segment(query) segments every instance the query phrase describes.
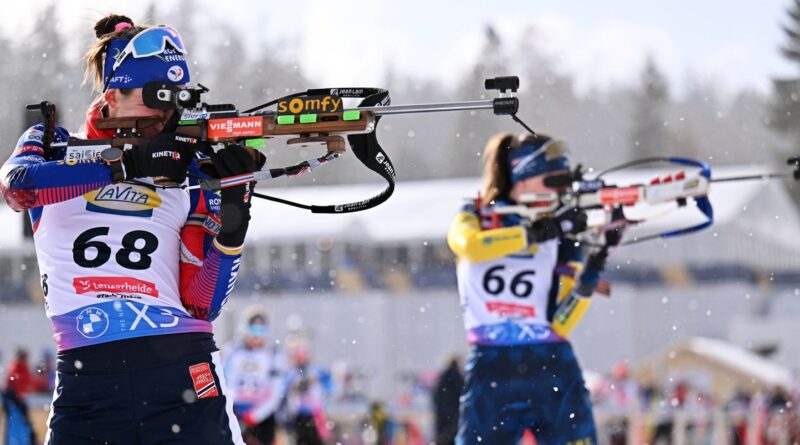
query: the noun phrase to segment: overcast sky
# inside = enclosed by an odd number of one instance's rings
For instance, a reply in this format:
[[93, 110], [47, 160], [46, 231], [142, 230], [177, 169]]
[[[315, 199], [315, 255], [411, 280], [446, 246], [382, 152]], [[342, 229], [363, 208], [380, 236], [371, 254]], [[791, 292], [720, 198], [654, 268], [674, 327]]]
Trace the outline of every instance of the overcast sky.
[[[538, 26], [540, 47], [557, 59], [560, 70], [573, 76], [580, 91], [635, 82], [646, 54], [652, 53], [678, 92], [690, 78], [711, 81], [725, 92], [745, 88], [767, 92], [773, 76], [793, 75], [797, 70], [782, 59], [778, 49], [785, 41], [779, 25], [786, 22], [786, 9], [792, 0], [639, 0], [567, 1], [562, 0], [494, 1], [370, 0], [214, 1], [198, 0], [202, 25], [213, 32], [218, 27], [214, 21], [220, 16], [239, 26], [254, 51], [260, 41], [294, 43], [302, 70], [314, 81], [330, 85], [380, 84], [389, 63], [397, 70], [419, 76], [453, 81], [462, 68], [474, 60], [486, 23], [498, 25], [506, 41], [514, 43], [527, 23]], [[138, 19], [149, 2], [73, 0], [59, 3], [60, 25], [71, 32], [87, 32], [104, 12], [121, 12]], [[1, 34], [7, 37], [23, 36], [31, 31], [34, 13], [50, 2], [36, 0], [25, 2], [6, 2], [0, 20]], [[178, 0], [159, 0], [159, 10], [178, 7]]]

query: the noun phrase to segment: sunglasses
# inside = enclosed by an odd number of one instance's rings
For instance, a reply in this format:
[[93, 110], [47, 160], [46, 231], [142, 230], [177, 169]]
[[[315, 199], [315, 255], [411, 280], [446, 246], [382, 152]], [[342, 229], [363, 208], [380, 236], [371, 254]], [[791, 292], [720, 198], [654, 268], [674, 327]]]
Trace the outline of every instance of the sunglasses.
[[106, 85], [123, 62], [131, 55], [135, 58], [144, 58], [164, 53], [168, 42], [174, 49], [182, 54], [187, 54], [186, 49], [178, 32], [172, 27], [162, 25], [147, 29], [134, 36], [128, 43], [123, 50], [117, 57], [111, 71], [105, 80]]

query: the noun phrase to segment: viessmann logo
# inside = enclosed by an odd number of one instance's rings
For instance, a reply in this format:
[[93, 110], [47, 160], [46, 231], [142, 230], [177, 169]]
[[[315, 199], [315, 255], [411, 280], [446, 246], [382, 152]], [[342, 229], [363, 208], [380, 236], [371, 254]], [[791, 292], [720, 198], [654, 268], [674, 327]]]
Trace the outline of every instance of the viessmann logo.
[[235, 136], [237, 137], [244, 136], [262, 136], [263, 118], [258, 116], [255, 117], [232, 118], [226, 119], [214, 119], [209, 121], [208, 126], [208, 138], [213, 139]]
[[154, 283], [129, 277], [75, 277], [73, 280], [73, 286], [77, 294], [96, 293], [110, 293], [139, 294], [158, 298], [159, 293]]
[[83, 195], [87, 202], [86, 210], [99, 213], [113, 214], [129, 216], [148, 217], [152, 216], [153, 209], [160, 207], [162, 203], [161, 198], [156, 191], [144, 186], [121, 183], [106, 186]]

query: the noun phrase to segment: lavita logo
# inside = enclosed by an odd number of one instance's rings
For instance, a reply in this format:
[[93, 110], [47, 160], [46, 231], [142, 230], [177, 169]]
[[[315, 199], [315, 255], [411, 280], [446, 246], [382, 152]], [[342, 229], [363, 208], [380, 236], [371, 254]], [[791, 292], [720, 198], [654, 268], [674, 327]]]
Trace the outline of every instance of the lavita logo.
[[121, 183], [104, 186], [97, 190], [82, 195], [87, 202], [86, 210], [92, 212], [130, 216], [145, 217], [151, 217], [153, 210], [162, 204], [161, 198], [155, 190], [145, 186]]

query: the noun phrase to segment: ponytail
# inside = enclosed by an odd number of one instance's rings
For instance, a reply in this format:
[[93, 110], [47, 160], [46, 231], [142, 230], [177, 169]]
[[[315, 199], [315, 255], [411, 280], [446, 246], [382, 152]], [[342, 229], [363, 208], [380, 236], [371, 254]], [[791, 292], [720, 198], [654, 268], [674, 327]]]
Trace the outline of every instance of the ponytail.
[[116, 39], [130, 39], [140, 32], [146, 29], [147, 27], [135, 26], [132, 20], [126, 16], [112, 14], [101, 19], [95, 24], [94, 28], [95, 34], [98, 40], [90, 47], [83, 57], [86, 66], [84, 78], [84, 84], [92, 82], [94, 88], [98, 91], [102, 91], [103, 87], [103, 67], [108, 43]]
[[484, 149], [483, 160], [483, 180], [481, 192], [481, 205], [486, 206], [491, 205], [495, 200], [507, 198], [511, 188], [510, 176], [508, 165], [508, 154], [515, 135], [508, 133], [501, 133], [493, 136], [487, 143]]

